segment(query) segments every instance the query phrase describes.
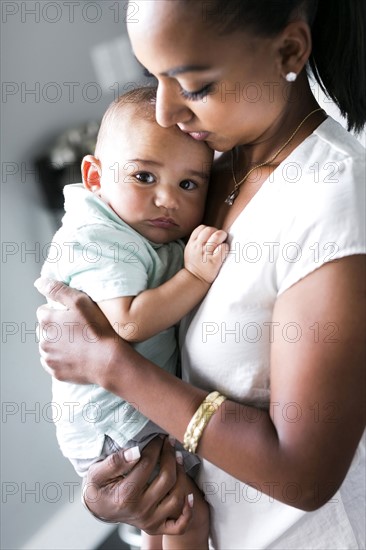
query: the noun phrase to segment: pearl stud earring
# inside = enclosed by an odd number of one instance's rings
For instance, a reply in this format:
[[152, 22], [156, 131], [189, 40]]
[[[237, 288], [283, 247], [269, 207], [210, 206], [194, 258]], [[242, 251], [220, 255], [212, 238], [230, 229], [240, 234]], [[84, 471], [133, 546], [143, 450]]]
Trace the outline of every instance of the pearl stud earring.
[[288, 72], [285, 77], [285, 78], [287, 82], [294, 82], [297, 78], [297, 74], [294, 72]]

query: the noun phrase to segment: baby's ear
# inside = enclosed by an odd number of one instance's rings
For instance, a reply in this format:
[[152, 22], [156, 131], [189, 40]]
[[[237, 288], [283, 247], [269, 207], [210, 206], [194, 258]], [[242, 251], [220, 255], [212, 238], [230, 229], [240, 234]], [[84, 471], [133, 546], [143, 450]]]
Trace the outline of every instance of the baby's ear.
[[83, 159], [81, 167], [82, 176], [84, 187], [94, 193], [99, 191], [101, 186], [101, 173], [102, 175], [101, 162], [97, 158], [91, 155], [86, 155]]

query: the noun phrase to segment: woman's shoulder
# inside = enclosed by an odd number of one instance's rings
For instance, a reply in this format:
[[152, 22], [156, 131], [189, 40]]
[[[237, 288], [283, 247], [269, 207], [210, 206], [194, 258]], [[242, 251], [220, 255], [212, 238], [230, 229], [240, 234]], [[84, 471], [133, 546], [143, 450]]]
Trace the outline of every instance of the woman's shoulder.
[[308, 199], [310, 209], [327, 205], [333, 209], [335, 201], [340, 203], [340, 208], [345, 206], [345, 201], [357, 202], [356, 197], [360, 198], [364, 195], [365, 187], [365, 149], [358, 140], [337, 122], [329, 117], [287, 158], [275, 173], [275, 180], [279, 185], [283, 196], [290, 200], [295, 200], [304, 210]]
[[313, 133], [304, 143], [305, 154], [308, 154], [307, 149], [316, 147], [315, 153], [322, 157], [330, 159], [337, 159], [340, 161], [350, 159], [357, 161], [365, 162], [366, 155], [366, 151], [359, 140], [355, 136], [349, 132], [338, 122], [331, 117], [328, 117], [323, 123], [319, 125]]

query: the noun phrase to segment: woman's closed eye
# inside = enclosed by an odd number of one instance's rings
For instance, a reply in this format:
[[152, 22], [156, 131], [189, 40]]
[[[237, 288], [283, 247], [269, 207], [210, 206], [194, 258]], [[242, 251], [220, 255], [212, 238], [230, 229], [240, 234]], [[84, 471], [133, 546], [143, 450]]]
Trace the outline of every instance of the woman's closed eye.
[[[180, 93], [184, 98], [192, 101], [196, 101], [205, 97], [213, 90], [213, 83], [209, 83], [200, 89], [192, 92], [186, 90], [180, 85]], [[154, 74], [152, 74], [149, 70], [144, 67], [143, 72], [144, 76], [150, 78], [156, 78]]]
[[204, 86], [204, 87], [199, 90], [191, 92], [186, 90], [181, 87], [180, 88], [180, 93], [184, 98], [192, 101], [196, 101], [205, 97], [213, 90], [213, 84], [211, 83]]
[[133, 175], [135, 179], [137, 179], [140, 183], [149, 184], [154, 183], [156, 180], [155, 176], [152, 174], [148, 172], [144, 172], [142, 171], [137, 173], [136, 173]]

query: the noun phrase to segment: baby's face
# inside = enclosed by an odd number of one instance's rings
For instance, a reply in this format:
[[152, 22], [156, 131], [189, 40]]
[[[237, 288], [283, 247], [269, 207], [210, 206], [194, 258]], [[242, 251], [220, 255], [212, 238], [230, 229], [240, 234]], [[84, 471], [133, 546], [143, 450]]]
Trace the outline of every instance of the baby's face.
[[156, 243], [164, 243], [188, 236], [201, 221], [203, 216], [213, 153], [204, 142], [199, 142], [184, 134], [176, 127], [166, 129], [159, 126], [156, 122], [145, 120], [131, 114], [120, 122], [103, 150], [100, 160], [102, 168], [100, 196], [116, 213], [121, 218], [143, 236]]

